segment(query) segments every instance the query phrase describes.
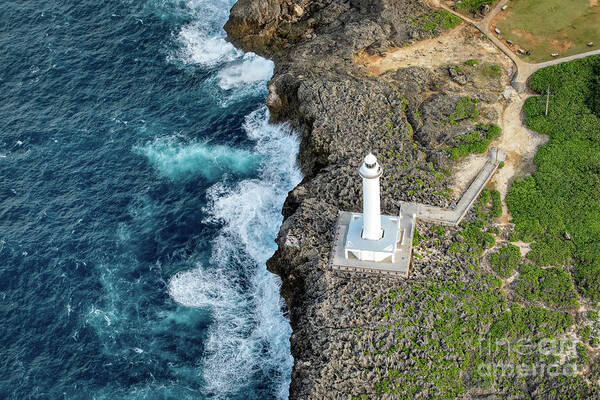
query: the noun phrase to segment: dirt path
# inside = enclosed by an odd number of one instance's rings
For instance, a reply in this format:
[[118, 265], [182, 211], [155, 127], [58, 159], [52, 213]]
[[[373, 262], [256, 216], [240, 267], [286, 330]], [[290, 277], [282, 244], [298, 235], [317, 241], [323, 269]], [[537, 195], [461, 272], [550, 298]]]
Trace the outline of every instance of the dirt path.
[[530, 95], [513, 91], [508, 104], [500, 118], [499, 123], [503, 132], [502, 136], [492, 144], [502, 149], [507, 153], [507, 158], [505, 162], [505, 166], [499, 170], [492, 181], [500, 192], [503, 198], [506, 196], [510, 182], [512, 177], [531, 173], [536, 169], [533, 160], [538, 147], [547, 142], [549, 137], [530, 130], [523, 125], [524, 116], [522, 110], [523, 105], [525, 101]]
[[370, 75], [377, 76], [387, 71], [412, 66], [419, 66], [434, 69], [444, 65], [453, 64], [460, 64], [469, 59], [476, 59], [480, 61], [501, 64], [506, 68], [510, 67], [503, 57], [499, 56], [498, 51], [491, 41], [481, 38], [481, 34], [476, 28], [463, 24], [435, 38], [417, 42], [407, 47], [390, 49], [384, 56], [358, 56], [356, 62], [365, 66], [367, 71]]

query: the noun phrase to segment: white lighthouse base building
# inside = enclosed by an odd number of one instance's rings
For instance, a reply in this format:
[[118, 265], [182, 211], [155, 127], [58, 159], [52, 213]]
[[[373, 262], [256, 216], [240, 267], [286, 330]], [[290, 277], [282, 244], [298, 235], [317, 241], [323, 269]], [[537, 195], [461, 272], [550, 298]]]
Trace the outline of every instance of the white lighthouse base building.
[[360, 234], [362, 227], [362, 213], [356, 213], [339, 211], [334, 243], [330, 260], [330, 264], [333, 269], [348, 271], [376, 273], [387, 275], [399, 275], [404, 277], [408, 276], [410, 262], [412, 250], [412, 245], [415, 220], [412, 214], [406, 213], [396, 216], [381, 216], [383, 236], [380, 240], [375, 241], [363, 239]]
[[381, 239], [377, 240], [370, 240], [362, 238], [363, 226], [363, 215], [359, 213], [352, 213], [351, 215], [344, 245], [345, 257], [347, 259], [354, 255], [358, 260], [380, 262], [388, 260], [392, 263], [395, 261], [395, 257], [397, 250], [397, 244], [400, 238], [400, 228], [399, 230], [400, 217], [381, 216], [381, 226], [383, 233]]
[[443, 209], [438, 207], [410, 202], [400, 201], [400, 211], [398, 216], [380, 216], [379, 179], [383, 172], [374, 155], [368, 154], [359, 170], [363, 185], [363, 213], [358, 213], [339, 211], [335, 234], [335, 239], [329, 264], [330, 269], [396, 275], [407, 277], [411, 259], [413, 238], [417, 219], [424, 222], [456, 226], [461, 222], [497, 169], [500, 163], [505, 160], [506, 155], [502, 150], [493, 148], [477, 176], [473, 180], [454, 209]]

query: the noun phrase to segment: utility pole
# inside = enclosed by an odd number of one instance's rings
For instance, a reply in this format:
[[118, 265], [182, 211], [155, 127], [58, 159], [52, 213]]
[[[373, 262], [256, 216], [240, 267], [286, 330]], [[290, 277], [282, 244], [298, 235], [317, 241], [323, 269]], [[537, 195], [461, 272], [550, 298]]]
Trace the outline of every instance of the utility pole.
[[547, 92], [547, 97], [546, 106], [545, 115], [547, 118], [548, 114], [549, 100], [550, 89], [550, 85], [548, 85]]

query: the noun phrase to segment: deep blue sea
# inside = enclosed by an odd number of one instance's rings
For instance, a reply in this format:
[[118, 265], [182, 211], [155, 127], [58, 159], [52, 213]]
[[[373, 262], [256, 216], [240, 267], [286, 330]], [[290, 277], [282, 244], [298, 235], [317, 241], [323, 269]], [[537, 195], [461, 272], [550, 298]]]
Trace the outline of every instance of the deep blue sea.
[[292, 360], [288, 341], [291, 331], [279, 293], [279, 280], [266, 271], [265, 262], [275, 250], [274, 239], [281, 223], [280, 209], [288, 191], [302, 179], [295, 162], [299, 139], [287, 125], [268, 125], [265, 84], [273, 72], [272, 62], [238, 50], [226, 42], [222, 27], [235, 0], [21, 0], [3, 2], [0, 13], [0, 399], [287, 399]]

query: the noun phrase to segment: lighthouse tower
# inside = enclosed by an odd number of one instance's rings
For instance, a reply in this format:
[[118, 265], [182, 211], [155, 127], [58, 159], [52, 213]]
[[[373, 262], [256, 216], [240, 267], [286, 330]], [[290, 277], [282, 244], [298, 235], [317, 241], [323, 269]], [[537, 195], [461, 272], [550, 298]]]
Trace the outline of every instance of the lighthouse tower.
[[382, 169], [378, 163], [376, 157], [370, 152], [365, 158], [363, 163], [359, 169], [359, 173], [362, 178], [363, 194], [363, 225], [362, 238], [368, 240], [381, 240], [383, 233], [381, 226], [380, 203], [380, 192], [379, 179], [382, 174]]
[[362, 179], [363, 195], [363, 213], [346, 213], [349, 217], [343, 250], [345, 259], [349, 261], [356, 260], [378, 263], [382, 262], [391, 263], [395, 262], [397, 251], [397, 245], [399, 241], [399, 216], [381, 216], [380, 211], [380, 184], [379, 180], [383, 171], [375, 156], [370, 153], [365, 158], [359, 169], [359, 173]]

